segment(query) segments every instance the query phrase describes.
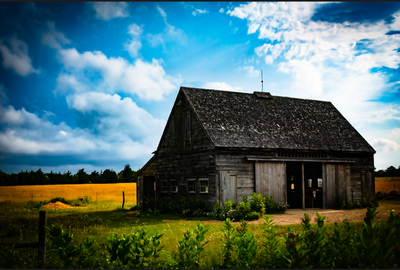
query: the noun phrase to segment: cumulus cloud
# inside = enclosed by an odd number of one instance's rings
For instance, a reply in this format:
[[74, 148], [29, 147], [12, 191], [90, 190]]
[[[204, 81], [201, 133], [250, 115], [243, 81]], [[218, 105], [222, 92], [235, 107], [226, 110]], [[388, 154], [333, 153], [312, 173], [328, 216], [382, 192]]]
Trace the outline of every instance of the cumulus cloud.
[[129, 16], [129, 13], [127, 9], [128, 8], [128, 4], [124, 2], [93, 2], [95, 3], [91, 3], [91, 4], [93, 8], [96, 12], [96, 18], [104, 20], [109, 20], [115, 18], [121, 17], [121, 18]]
[[195, 9], [192, 13], [193, 16], [195, 16], [199, 14], [203, 14], [208, 13], [208, 10]]
[[224, 82], [208, 82], [203, 85], [203, 88], [208, 89], [220, 90], [233, 91], [241, 90], [240, 86], [235, 88]]
[[129, 51], [130, 56], [134, 58], [138, 56], [138, 51], [141, 49], [142, 45], [140, 39], [140, 37], [143, 32], [143, 28], [134, 23], [128, 26], [128, 35], [129, 33], [131, 35], [131, 39], [127, 41], [124, 45], [125, 50]]
[[239, 70], [243, 70], [246, 74], [246, 76], [251, 77], [256, 77], [260, 75], [260, 74], [259, 70], [255, 70], [253, 66], [245, 66], [241, 68], [239, 68]]
[[[4, 67], [12, 70], [16, 73], [22, 76], [26, 76], [33, 73], [40, 74], [40, 70], [34, 69], [31, 63], [31, 59], [28, 55], [28, 47], [26, 43], [20, 40], [15, 37], [6, 40], [0, 39], [0, 51], [2, 55], [3, 59], [2, 63]], [[8, 43], [8, 47], [6, 44], [4, 43]]]
[[48, 45], [52, 48], [57, 49], [62, 49], [61, 43], [63, 45], [72, 43], [71, 42], [71, 41], [67, 39], [63, 33], [56, 31], [54, 22], [48, 21], [47, 24], [48, 24], [49, 32], [45, 33], [42, 34], [42, 44]]
[[[71, 156], [85, 162], [116, 161], [140, 159], [155, 149], [166, 121], [155, 118], [129, 98], [121, 98], [120, 96], [94, 92], [70, 94], [67, 98], [68, 106], [77, 113], [77, 117], [81, 119], [81, 126], [71, 128], [63, 122], [59, 124], [54, 124], [45, 117], [41, 118], [23, 108], [19, 110], [10, 105], [4, 104], [0, 107], [0, 121], [2, 128], [0, 132], [0, 153], [5, 154], [37, 155], [39, 159], [42, 155]], [[87, 123], [88, 119], [92, 123]]]
[[116, 58], [112, 57], [108, 58], [101, 52], [97, 51], [80, 53], [75, 48], [60, 51], [60, 61], [63, 63], [69, 77], [59, 77], [57, 88], [64, 89], [76, 85], [80, 86], [75, 91], [80, 91], [84, 88], [75, 82], [91, 84], [89, 75], [82, 75], [82, 71], [88, 70], [94, 72], [93, 76], [100, 74], [102, 79], [93, 86], [97, 91], [101, 92], [114, 93], [118, 91], [137, 95], [141, 98], [149, 100], [161, 100], [166, 95], [178, 87], [181, 81], [181, 77], [177, 78], [167, 75], [157, 59], [153, 59], [151, 63], [138, 59], [132, 64], [120, 57]]
[[375, 151], [388, 152], [395, 152], [399, 150], [400, 150], [400, 145], [397, 143], [387, 139], [381, 138], [373, 142], [372, 146], [377, 150]]

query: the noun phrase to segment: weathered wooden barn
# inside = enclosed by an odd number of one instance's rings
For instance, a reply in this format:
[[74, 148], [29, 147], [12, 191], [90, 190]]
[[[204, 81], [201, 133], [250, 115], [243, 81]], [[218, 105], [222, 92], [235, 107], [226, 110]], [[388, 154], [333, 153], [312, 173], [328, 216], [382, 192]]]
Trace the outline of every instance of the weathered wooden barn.
[[332, 208], [339, 197], [347, 200], [374, 199], [375, 190], [374, 177], [374, 150], [367, 142], [330, 102], [313, 100], [274, 96], [267, 92], [242, 93], [193, 88], [181, 87], [168, 120], [157, 149], [154, 155], [138, 174], [137, 192], [139, 206], [148, 198], [160, 196], [169, 196], [174, 200], [181, 196], [196, 196], [207, 202], [211, 208], [217, 203], [222, 204], [231, 199], [235, 204], [241, 201], [244, 195], [250, 197], [256, 192], [267, 196], [272, 195], [275, 201], [288, 203], [291, 208]]

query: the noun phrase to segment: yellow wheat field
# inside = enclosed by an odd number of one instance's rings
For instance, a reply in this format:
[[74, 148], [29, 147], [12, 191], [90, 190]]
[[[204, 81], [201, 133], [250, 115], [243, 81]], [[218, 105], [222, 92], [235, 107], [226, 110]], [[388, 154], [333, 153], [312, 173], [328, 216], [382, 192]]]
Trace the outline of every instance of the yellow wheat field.
[[375, 180], [375, 192], [379, 192], [380, 191], [386, 193], [387, 193], [393, 190], [400, 191], [400, 177], [376, 177]]
[[0, 186], [0, 202], [15, 202], [40, 201], [49, 200], [56, 197], [62, 197], [66, 199], [75, 199], [79, 197], [83, 197], [86, 195], [92, 197], [92, 201], [109, 201], [109, 200], [122, 202], [122, 193], [124, 190], [125, 196], [125, 203], [132, 203], [136, 204], [136, 183], [117, 183], [115, 184], [86, 184], [64, 185], [36, 185], [14, 186]]

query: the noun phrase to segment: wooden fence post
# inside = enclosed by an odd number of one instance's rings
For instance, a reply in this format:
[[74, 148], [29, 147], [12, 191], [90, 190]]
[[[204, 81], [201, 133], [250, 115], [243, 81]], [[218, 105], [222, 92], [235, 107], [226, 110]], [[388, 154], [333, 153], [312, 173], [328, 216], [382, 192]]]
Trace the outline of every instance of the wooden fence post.
[[122, 192], [123, 198], [122, 209], [124, 209], [125, 198], [124, 191]]
[[47, 216], [47, 212], [45, 211], [40, 211], [39, 214], [39, 234], [38, 241], [39, 247], [38, 245], [38, 250], [39, 268], [43, 268], [46, 262], [46, 236]]

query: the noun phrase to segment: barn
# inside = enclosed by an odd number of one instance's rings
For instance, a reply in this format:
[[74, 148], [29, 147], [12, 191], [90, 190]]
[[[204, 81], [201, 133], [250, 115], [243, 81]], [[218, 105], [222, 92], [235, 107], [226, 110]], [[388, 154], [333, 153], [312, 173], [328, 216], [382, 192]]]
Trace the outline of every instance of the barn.
[[221, 205], [230, 199], [236, 205], [245, 195], [251, 197], [255, 192], [268, 196], [272, 195], [275, 201], [288, 203], [290, 208], [332, 208], [340, 196], [347, 201], [354, 201], [365, 198], [373, 201], [375, 193], [374, 170], [374, 157], [375, 151], [368, 143], [330, 102], [278, 96], [265, 92], [244, 93], [185, 87], [181, 87], [174, 104], [158, 146], [153, 156], [138, 173], [137, 195], [139, 205], [150, 198], [167, 196], [176, 201], [180, 196], [201, 198], [211, 207], [217, 203]]

